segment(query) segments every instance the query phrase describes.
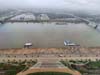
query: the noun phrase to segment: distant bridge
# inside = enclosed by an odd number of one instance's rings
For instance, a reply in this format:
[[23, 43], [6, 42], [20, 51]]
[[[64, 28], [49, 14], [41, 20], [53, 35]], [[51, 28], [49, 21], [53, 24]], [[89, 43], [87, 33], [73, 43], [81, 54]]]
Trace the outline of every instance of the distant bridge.
[[72, 14], [69, 15], [71, 15], [82, 20], [83, 21], [87, 23], [87, 25], [95, 29], [99, 28], [98, 27], [98, 25], [96, 23], [84, 18], [79, 17]]
[[[71, 23], [83, 23], [81, 22], [88, 24], [88, 22], [83, 20], [65, 20], [67, 19], [63, 20], [52, 19], [48, 20], [13, 20], [9, 19], [12, 17], [8, 17], [10, 18], [7, 18], [3, 20], [0, 21], [1, 24], [7, 23], [11, 22], [10, 23], [20, 22], [33, 23], [37, 23], [50, 22], [50, 23], [53, 22], [57, 22], [59, 25], [61, 21], [62, 22], [63, 22], [65, 23], [64, 24]], [[63, 24], [64, 23], [62, 23], [60, 24]]]

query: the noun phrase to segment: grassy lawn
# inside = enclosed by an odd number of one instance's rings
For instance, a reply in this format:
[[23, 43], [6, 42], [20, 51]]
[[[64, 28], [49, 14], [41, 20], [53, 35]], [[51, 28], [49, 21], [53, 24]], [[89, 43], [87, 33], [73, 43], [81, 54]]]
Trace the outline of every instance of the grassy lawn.
[[[71, 69], [74, 69], [78, 71], [83, 74], [86, 73], [91, 74], [89, 75], [94, 74], [95, 75], [99, 74], [100, 75], [100, 60], [96, 61], [93, 61], [89, 60], [83, 61], [75, 60], [77, 61], [73, 60], [67, 61], [68, 60], [64, 60], [60, 62], [63, 63], [63, 64]], [[81, 66], [80, 64], [85, 64]], [[76, 66], [76, 64], [77, 64], [77, 65]], [[75, 66], [72, 66], [73, 65]]]
[[1, 63], [0, 66], [0, 70], [1, 70], [5, 71], [5, 75], [15, 75], [26, 67], [26, 66], [22, 64], [21, 65], [17, 64], [19, 65], [16, 65], [5, 63]]
[[5, 71], [5, 75], [15, 75], [21, 71], [25, 71], [26, 70], [31, 66], [32, 66], [37, 62], [35, 61], [27, 62], [29, 61], [24, 61], [22, 62], [12, 62], [0, 63], [0, 70], [1, 70]]
[[38, 73], [27, 74], [30, 75], [70, 75], [72, 74], [58, 72], [36, 72]]
[[100, 70], [100, 61], [95, 61], [97, 62], [92, 61], [88, 63], [87, 66], [91, 69], [98, 69], [99, 68]]

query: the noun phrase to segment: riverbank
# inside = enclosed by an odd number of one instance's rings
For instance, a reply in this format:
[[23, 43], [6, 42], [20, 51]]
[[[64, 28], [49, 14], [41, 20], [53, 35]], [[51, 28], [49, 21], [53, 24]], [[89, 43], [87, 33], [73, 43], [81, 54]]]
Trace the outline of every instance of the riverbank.
[[25, 60], [40, 59], [49, 59], [47, 58], [53, 59], [51, 58], [55, 59], [59, 59], [57, 60], [64, 59], [72, 60], [70, 59], [75, 60], [87, 60], [85, 59], [89, 60], [87, 59], [96, 60], [100, 60], [100, 47], [87, 48], [77, 47], [69, 47], [65, 48], [38, 48], [24, 49], [10, 49], [6, 50], [8, 49], [4, 50], [0, 50], [0, 57], [1, 61], [8, 60], [13, 60], [15, 59], [19, 61], [20, 60]]

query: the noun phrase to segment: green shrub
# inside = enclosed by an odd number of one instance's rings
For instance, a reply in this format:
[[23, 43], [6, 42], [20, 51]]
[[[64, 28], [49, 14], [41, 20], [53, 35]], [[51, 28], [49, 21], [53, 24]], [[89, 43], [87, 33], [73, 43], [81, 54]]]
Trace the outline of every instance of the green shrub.
[[7, 71], [6, 71], [5, 75], [16, 75], [17, 73], [17, 71], [15, 70], [9, 70]]

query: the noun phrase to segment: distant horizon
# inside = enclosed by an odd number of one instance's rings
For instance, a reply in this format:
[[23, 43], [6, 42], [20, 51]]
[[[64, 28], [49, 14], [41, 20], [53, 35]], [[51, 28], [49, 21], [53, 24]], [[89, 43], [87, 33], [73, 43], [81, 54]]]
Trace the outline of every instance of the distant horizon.
[[71, 11], [78, 11], [87, 12], [93, 14], [99, 14], [100, 12], [99, 7], [100, 9], [100, 3], [99, 5], [100, 1], [100, 0], [0, 0], [0, 8], [3, 9], [13, 9], [24, 8], [28, 9], [29, 8], [34, 8], [32, 9], [37, 8], [45, 9], [45, 8], [50, 9], [54, 9], [57, 10], [55, 9], [63, 10], [68, 11], [66, 10]]

